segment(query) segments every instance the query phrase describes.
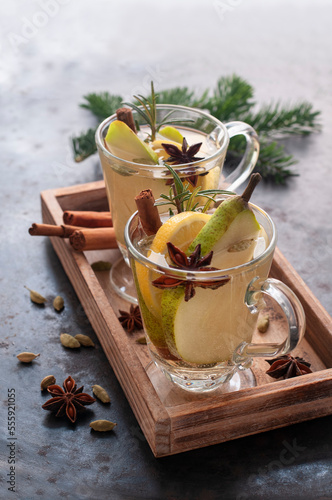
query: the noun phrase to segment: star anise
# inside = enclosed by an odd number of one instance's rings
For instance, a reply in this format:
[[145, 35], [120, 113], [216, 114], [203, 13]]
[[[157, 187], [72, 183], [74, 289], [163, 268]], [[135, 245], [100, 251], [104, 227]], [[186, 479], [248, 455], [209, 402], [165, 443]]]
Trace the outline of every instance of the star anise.
[[63, 382], [64, 391], [60, 386], [55, 384], [48, 387], [47, 390], [53, 397], [41, 406], [43, 409], [56, 412], [56, 417], [66, 415], [70, 421], [74, 423], [77, 417], [77, 411], [83, 410], [85, 406], [93, 404], [96, 400], [86, 393], [83, 393], [83, 386], [77, 389], [77, 386], [74, 379], [70, 376]]
[[277, 379], [281, 377], [285, 379], [303, 375], [308, 373], [312, 373], [312, 370], [310, 368], [311, 364], [302, 358], [298, 357], [294, 357], [288, 354], [288, 355], [281, 356], [271, 360], [266, 360], [271, 366], [266, 373], [272, 377]]
[[142, 319], [140, 310], [139, 306], [130, 305], [130, 311], [128, 312], [121, 310], [119, 310], [121, 316], [118, 318], [123, 327], [128, 331], [128, 333], [132, 332], [135, 328], [138, 329], [142, 329], [143, 327]]
[[174, 144], [164, 143], [161, 144], [164, 149], [169, 156], [166, 161], [167, 163], [171, 163], [174, 165], [190, 163], [204, 159], [205, 158], [195, 158], [195, 156], [198, 152], [202, 144], [203, 143], [197, 143], [193, 145], [188, 148], [188, 143], [184, 137], [181, 150]]
[[[168, 251], [170, 259], [176, 265], [170, 265], [170, 267], [183, 269], [190, 271], [214, 271], [218, 269], [214, 267], [207, 267], [211, 262], [213, 254], [213, 250], [201, 258], [201, 244], [196, 245], [194, 252], [188, 256], [181, 250], [170, 242], [167, 242]], [[226, 284], [231, 279], [227, 276], [209, 281], [187, 281], [171, 277], [166, 274], [153, 281], [152, 284], [158, 288], [164, 289], [169, 288], [174, 288], [185, 284], [185, 301], [188, 301], [195, 296], [195, 287], [216, 289]]]
[[[195, 157], [201, 147], [202, 143], [198, 143], [193, 145], [188, 148], [188, 143], [184, 137], [181, 150], [173, 144], [162, 143], [161, 145], [169, 156], [166, 160], [166, 162], [173, 165], [177, 165], [190, 163], [204, 159], [203, 157]], [[191, 174], [184, 178], [195, 188], [197, 184], [197, 176], [194, 169], [192, 169], [192, 176], [191, 171], [187, 173]], [[174, 181], [171, 179], [167, 181], [167, 185]], [[207, 175], [205, 173], [199, 175]]]

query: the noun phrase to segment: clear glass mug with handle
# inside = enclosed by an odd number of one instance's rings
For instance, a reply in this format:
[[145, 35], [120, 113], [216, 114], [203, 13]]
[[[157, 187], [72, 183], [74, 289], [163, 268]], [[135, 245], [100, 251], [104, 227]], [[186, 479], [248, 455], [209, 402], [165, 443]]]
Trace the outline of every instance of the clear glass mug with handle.
[[[194, 392], [206, 392], [223, 385], [237, 378], [236, 389], [241, 388], [241, 373], [249, 373], [245, 370], [250, 368], [254, 357], [273, 357], [287, 354], [298, 345], [305, 333], [305, 315], [300, 302], [296, 296], [284, 283], [268, 277], [276, 244], [276, 230], [273, 222], [266, 212], [254, 205], [250, 204], [262, 229], [252, 260], [236, 267], [211, 271], [187, 271], [172, 267], [148, 250], [153, 237], [146, 238], [140, 228], [138, 213], [134, 214], [127, 223], [125, 231], [125, 239], [133, 272], [148, 345], [152, 360], [170, 380], [182, 388]], [[252, 338], [256, 328], [258, 314], [266, 295], [276, 302], [283, 312], [287, 321], [287, 331], [284, 342], [253, 343]], [[154, 281], [163, 276], [179, 282], [175, 288], [160, 289], [154, 286]], [[195, 288], [195, 296], [185, 301], [185, 290], [189, 285]], [[162, 220], [166, 221], [169, 216], [165, 214]]]
[[[189, 145], [202, 142], [198, 155], [203, 160], [172, 166], [181, 178], [188, 180], [194, 187], [200, 186], [204, 189], [225, 189], [233, 191], [248, 178], [256, 164], [259, 153], [259, 144], [256, 132], [250, 125], [237, 121], [224, 124], [208, 113], [197, 109], [181, 106], [159, 104], [156, 110], [158, 124], [170, 113], [172, 120], [177, 120], [176, 127], [186, 139]], [[133, 303], [138, 303], [128, 263], [127, 251], [124, 240], [124, 234], [125, 224], [136, 209], [134, 198], [141, 191], [149, 188], [158, 195], [169, 193], [172, 176], [164, 165], [140, 163], [140, 158], [125, 159], [118, 157], [111, 153], [104, 142], [110, 124], [118, 118], [115, 113], [101, 123], [96, 132], [95, 139], [103, 171], [108, 199], [112, 216], [117, 242], [125, 261], [121, 258], [111, 269], [111, 283], [119, 295]], [[246, 141], [246, 149], [242, 159], [236, 168], [227, 176], [223, 176], [223, 166], [230, 138], [240, 135], [244, 136]], [[150, 131], [140, 115], [133, 109], [133, 118], [139, 125], [142, 136]]]

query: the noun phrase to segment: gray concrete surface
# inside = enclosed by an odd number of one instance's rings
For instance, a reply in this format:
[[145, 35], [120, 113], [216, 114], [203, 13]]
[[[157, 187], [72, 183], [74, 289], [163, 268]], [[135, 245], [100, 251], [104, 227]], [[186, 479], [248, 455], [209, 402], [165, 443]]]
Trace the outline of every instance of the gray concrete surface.
[[[96, 155], [78, 165], [73, 162], [69, 137], [96, 124], [89, 113], [77, 106], [87, 92], [107, 90], [128, 98], [137, 91], [145, 93], [152, 77], [159, 89], [185, 85], [199, 91], [213, 86], [219, 77], [236, 72], [255, 86], [257, 102], [309, 100], [321, 112], [322, 132], [306, 138], [287, 140], [287, 150], [298, 158], [296, 169], [300, 175], [289, 180], [285, 188], [262, 183], [257, 190], [255, 201], [273, 215], [279, 230], [279, 247], [328, 311], [332, 312], [331, 270], [332, 238], [331, 198], [332, 75], [331, 54], [332, 32], [331, 28], [332, 4], [328, 0], [210, 1], [195, 0], [141, 1], [32, 1], [14, 0], [0, 5], [0, 109], [1, 229], [0, 248], [1, 270], [1, 327], [0, 350], [1, 412], [0, 498], [9, 499], [200, 499], [332, 499], [331, 472], [331, 416], [177, 456], [156, 460], [152, 455], [110, 366], [98, 342], [93, 356], [87, 351], [79, 354], [64, 352], [57, 340], [60, 331], [85, 333], [96, 339], [76, 296], [49, 242], [31, 238], [26, 231], [31, 223], [41, 219], [39, 197], [41, 190], [101, 179], [101, 171]], [[118, 426], [114, 435], [93, 436], [86, 428], [94, 409], [82, 418], [74, 428], [44, 412], [40, 408], [46, 398], [39, 391], [40, 380], [51, 371], [61, 382], [69, 373], [88, 389], [96, 381], [108, 390], [112, 398], [111, 413]], [[16, 397], [15, 492], [8, 491], [9, 455], [7, 421], [8, 390], [14, 388]], [[31, 304], [23, 284], [50, 297], [60, 293], [65, 298], [66, 307], [62, 314]], [[15, 355], [24, 350], [44, 352], [32, 366], [20, 366]], [[109, 419], [110, 412], [99, 404], [98, 415]]]

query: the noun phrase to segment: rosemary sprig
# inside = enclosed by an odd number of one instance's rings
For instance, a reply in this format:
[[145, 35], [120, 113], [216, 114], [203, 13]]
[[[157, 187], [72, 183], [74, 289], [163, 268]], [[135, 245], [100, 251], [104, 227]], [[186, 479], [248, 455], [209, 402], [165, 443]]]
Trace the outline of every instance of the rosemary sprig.
[[[284, 183], [289, 176], [299, 175], [291, 168], [296, 162], [292, 155], [286, 153], [284, 148], [278, 141], [282, 138], [294, 135], [304, 135], [321, 130], [318, 121], [320, 112], [314, 109], [312, 104], [304, 101], [294, 105], [278, 103], [266, 104], [258, 107], [254, 100], [254, 89], [248, 82], [237, 75], [231, 75], [218, 79], [215, 89], [211, 93], [207, 90], [198, 96], [187, 87], [177, 87], [172, 89], [161, 91], [156, 96], [152, 83], [151, 90], [151, 96], [147, 99], [142, 96], [134, 103], [125, 103], [136, 109], [139, 104], [143, 106], [144, 120], [146, 120], [146, 112], [150, 113], [153, 122], [155, 115], [155, 105], [157, 97], [160, 104], [178, 104], [206, 109], [214, 116], [224, 122], [232, 120], [242, 120], [253, 126], [258, 133], [261, 146], [260, 155], [255, 169], [266, 179], [270, 179], [276, 183]], [[122, 98], [118, 95], [113, 95], [106, 92], [89, 94], [83, 98], [87, 101], [80, 105], [89, 110], [97, 117], [99, 121], [114, 113], [122, 103]], [[72, 140], [76, 161], [81, 161], [96, 151], [94, 144], [94, 130], [90, 129]], [[230, 143], [227, 158], [238, 158], [243, 149], [243, 141], [239, 138], [233, 138]], [[178, 122], [169, 115], [162, 122], [156, 125], [155, 134], [163, 124]]]
[[[122, 105], [126, 105], [132, 108], [143, 118], [144, 122], [149, 125], [150, 129], [150, 133], [148, 137], [148, 140], [154, 141], [157, 133], [161, 127], [167, 124], [175, 124], [180, 122], [183, 123], [184, 119], [180, 119], [170, 118], [170, 117], [174, 112], [173, 110], [168, 113], [164, 116], [162, 120], [157, 123], [157, 113], [156, 106], [159, 95], [155, 94], [153, 82], [151, 82], [151, 94], [149, 98], [145, 98], [144, 96], [140, 95], [134, 95], [134, 97], [138, 103], [142, 107], [140, 107], [134, 103], [128, 102], [123, 102]], [[188, 122], [192, 120], [185, 120]]]
[[[170, 186], [169, 195], [161, 194], [160, 197], [163, 201], [156, 201], [154, 205], [158, 206], [171, 205], [175, 207], [178, 213], [186, 211], [195, 211], [206, 212], [211, 204], [211, 203], [215, 201], [215, 197], [219, 194], [236, 194], [232, 192], [224, 190], [214, 189], [202, 190], [200, 186], [196, 187], [192, 192], [189, 189], [189, 183], [183, 183], [175, 170], [170, 165], [166, 164], [165, 165], [173, 177], [173, 184]], [[196, 198], [206, 198], [207, 200], [203, 207], [198, 209], [201, 202]], [[170, 207], [170, 216], [174, 215], [172, 210]]]

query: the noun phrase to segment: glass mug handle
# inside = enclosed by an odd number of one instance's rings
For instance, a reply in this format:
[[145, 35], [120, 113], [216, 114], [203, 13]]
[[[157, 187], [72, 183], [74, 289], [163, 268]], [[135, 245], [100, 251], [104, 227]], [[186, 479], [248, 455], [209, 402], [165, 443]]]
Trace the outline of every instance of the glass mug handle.
[[298, 298], [290, 288], [280, 281], [272, 278], [262, 279], [256, 277], [249, 283], [245, 297], [245, 302], [250, 311], [254, 314], [258, 312], [257, 306], [261, 298], [262, 294], [266, 294], [276, 301], [283, 311], [287, 320], [288, 326], [288, 336], [285, 341], [279, 344], [275, 343], [248, 343], [244, 342], [239, 345], [233, 356], [233, 361], [244, 368], [251, 365], [251, 357], [272, 357], [284, 355], [293, 350], [299, 343], [304, 336], [306, 325], [304, 310]]
[[247, 179], [256, 165], [259, 154], [259, 143], [257, 134], [251, 126], [241, 121], [234, 121], [224, 124], [227, 130], [230, 138], [240, 135], [244, 136], [246, 140], [246, 149], [243, 157], [241, 161], [234, 171], [225, 178], [222, 183], [222, 188], [233, 191]]

